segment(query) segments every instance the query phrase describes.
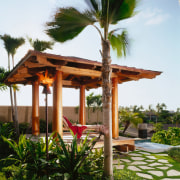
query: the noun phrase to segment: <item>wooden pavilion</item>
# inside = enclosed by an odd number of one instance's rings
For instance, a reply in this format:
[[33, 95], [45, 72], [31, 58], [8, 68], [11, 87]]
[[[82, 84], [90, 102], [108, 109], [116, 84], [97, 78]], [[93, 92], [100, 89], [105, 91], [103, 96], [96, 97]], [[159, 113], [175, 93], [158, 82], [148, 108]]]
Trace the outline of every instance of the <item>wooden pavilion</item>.
[[[28, 52], [15, 67], [10, 73], [5, 80], [6, 85], [17, 84], [32, 85], [32, 135], [39, 135], [40, 131], [39, 124], [39, 86], [44, 84], [39, 78], [39, 73], [44, 75], [47, 71], [49, 77], [55, 79], [52, 83], [53, 87], [53, 115], [52, 119], [53, 127], [53, 131], [59, 132], [59, 134], [63, 135], [63, 126], [62, 97], [62, 87], [71, 88], [80, 88], [80, 103], [79, 124], [86, 125], [85, 114], [85, 91], [93, 88], [97, 88], [102, 86], [102, 80], [101, 75], [102, 63], [100, 62], [74, 57], [63, 56], [45, 53], [29, 50]], [[146, 70], [123, 66], [113, 64], [111, 65], [112, 71], [112, 76], [111, 74], [112, 84], [112, 134], [113, 138], [119, 138], [118, 111], [118, 84], [129, 81], [136, 80], [136, 81], [143, 78], [151, 79], [162, 73], [157, 71]]]

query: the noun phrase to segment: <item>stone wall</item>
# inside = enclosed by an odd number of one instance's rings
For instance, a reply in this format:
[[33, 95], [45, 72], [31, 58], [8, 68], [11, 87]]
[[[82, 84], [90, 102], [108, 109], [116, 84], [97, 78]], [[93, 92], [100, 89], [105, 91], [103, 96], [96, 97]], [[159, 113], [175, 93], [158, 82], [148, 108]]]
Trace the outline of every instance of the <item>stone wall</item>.
[[[18, 106], [18, 117], [19, 123], [25, 122], [30, 123], [31, 123], [32, 114], [32, 110], [31, 106]], [[69, 119], [76, 123], [78, 123], [79, 117], [76, 107], [63, 107], [63, 114]], [[0, 106], [0, 121], [4, 122], [8, 122], [12, 121], [11, 112], [11, 107], [9, 106]], [[86, 120], [87, 124], [93, 124], [99, 121], [100, 122], [102, 122], [102, 112], [92, 112], [91, 111], [90, 116], [88, 121], [88, 112], [86, 108]], [[45, 121], [45, 108], [46, 107], [42, 106], [40, 108], [40, 119], [44, 119]], [[48, 119], [50, 123], [52, 120], [52, 107], [48, 107]], [[97, 121], [97, 117], [98, 115], [98, 119]]]

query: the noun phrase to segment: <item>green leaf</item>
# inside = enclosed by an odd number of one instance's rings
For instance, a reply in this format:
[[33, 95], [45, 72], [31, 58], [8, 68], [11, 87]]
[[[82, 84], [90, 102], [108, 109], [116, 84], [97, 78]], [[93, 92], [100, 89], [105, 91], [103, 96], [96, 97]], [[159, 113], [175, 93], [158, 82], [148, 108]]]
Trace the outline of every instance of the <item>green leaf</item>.
[[72, 39], [78, 35], [86, 26], [94, 24], [95, 21], [96, 23], [96, 20], [91, 12], [87, 10], [85, 12], [81, 12], [76, 9], [72, 7], [68, 7], [70, 8], [60, 8], [57, 12], [55, 16], [53, 21], [48, 23], [47, 24], [48, 29], [46, 30], [47, 34], [53, 38], [55, 40], [60, 42], [64, 42], [68, 40]]
[[118, 21], [126, 19], [131, 17], [132, 15], [133, 17], [134, 12], [137, 2], [137, 0], [109, 0], [109, 24], [117, 24], [118, 22]]
[[120, 34], [115, 34], [112, 30], [112, 33], [109, 33], [109, 34], [108, 38], [112, 47], [114, 51], [116, 51], [118, 57], [122, 57], [123, 55], [126, 56], [126, 54], [128, 47], [128, 43], [129, 45], [128, 40], [127, 33], [128, 32], [124, 31]]

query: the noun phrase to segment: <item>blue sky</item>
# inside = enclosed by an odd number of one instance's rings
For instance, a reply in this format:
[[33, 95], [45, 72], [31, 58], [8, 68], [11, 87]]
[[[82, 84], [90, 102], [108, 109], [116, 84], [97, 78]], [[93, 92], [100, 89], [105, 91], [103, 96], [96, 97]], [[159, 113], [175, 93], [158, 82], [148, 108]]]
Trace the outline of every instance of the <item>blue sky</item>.
[[[177, 107], [180, 107], [180, 5], [178, 0], [141, 0], [137, 9], [139, 13], [131, 19], [123, 21], [118, 26], [127, 29], [131, 41], [130, 52], [126, 58], [118, 59], [113, 51], [111, 54], [112, 63], [126, 66], [160, 71], [164, 72], [155, 79], [150, 80], [146, 79], [124, 83], [118, 86], [119, 90], [119, 95], [118, 100], [120, 106], [143, 105], [146, 109], [150, 103], [155, 107], [157, 103], [165, 103], [170, 110], [176, 110]], [[45, 23], [51, 20], [56, 8], [71, 5], [82, 8], [86, 7], [82, 0], [33, 0], [29, 1], [19, 0], [7, 0], [1, 2], [0, 9], [0, 34], [9, 34], [14, 37], [27, 36], [44, 40], [51, 40], [45, 33]], [[66, 56], [75, 56], [94, 60], [101, 61], [101, 57], [99, 53], [101, 46], [100, 39], [96, 30], [91, 27], [87, 27], [78, 37], [63, 44], [56, 43], [53, 50], [46, 51], [50, 53], [60, 54]], [[63, 89], [63, 106], [75, 106], [79, 104], [79, 91], [71, 89]], [[31, 86], [22, 86], [20, 91], [18, 93], [18, 105], [31, 105]], [[26, 44], [19, 48], [15, 57], [16, 64], [26, 53], [31, 48], [27, 41]], [[0, 66], [7, 68], [7, 55], [1, 40], [0, 43]], [[9, 96], [9, 91], [5, 92], [0, 92], [0, 105], [10, 105]], [[40, 105], [44, 105], [44, 95], [40, 94]], [[96, 94], [101, 93], [101, 89], [93, 90]], [[52, 94], [49, 97], [50, 106], [52, 103]], [[86, 94], [87, 95], [93, 91], [87, 91]], [[40, 92], [43, 91], [41, 87]]]

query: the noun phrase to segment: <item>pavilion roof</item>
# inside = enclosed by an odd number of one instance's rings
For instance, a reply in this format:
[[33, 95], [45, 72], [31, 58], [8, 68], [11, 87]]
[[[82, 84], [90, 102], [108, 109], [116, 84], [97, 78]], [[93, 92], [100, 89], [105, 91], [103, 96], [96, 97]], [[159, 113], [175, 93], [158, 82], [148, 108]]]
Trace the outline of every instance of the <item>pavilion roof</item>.
[[[102, 66], [102, 62], [93, 61], [81, 58], [75, 57], [57, 55], [30, 50], [29, 50], [25, 56], [21, 60], [12, 70], [4, 82], [7, 84], [23, 84], [25, 85], [30, 84], [34, 81], [38, 79], [37, 73], [45, 73], [46, 70], [48, 70], [48, 73], [54, 76], [57, 70], [62, 71], [63, 73], [63, 87], [69, 87], [78, 88], [82, 85], [86, 85], [87, 90], [88, 89], [100, 87], [102, 84], [101, 72]], [[112, 71], [112, 78], [117, 76], [119, 84], [125, 82], [134, 80], [138, 80], [144, 78], [151, 79], [156, 77], [156, 76], [161, 74], [161, 72], [157, 71], [148, 70], [140, 69], [133, 67], [122, 66], [114, 64], [111, 65]]]

